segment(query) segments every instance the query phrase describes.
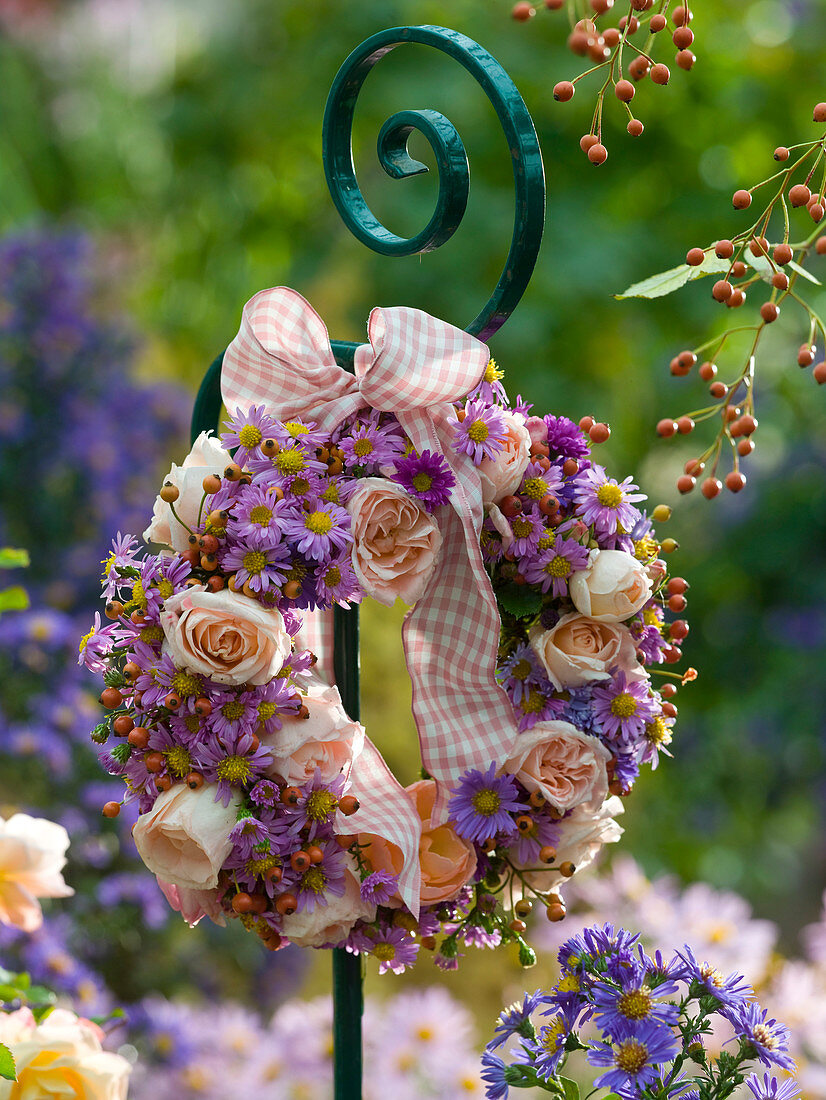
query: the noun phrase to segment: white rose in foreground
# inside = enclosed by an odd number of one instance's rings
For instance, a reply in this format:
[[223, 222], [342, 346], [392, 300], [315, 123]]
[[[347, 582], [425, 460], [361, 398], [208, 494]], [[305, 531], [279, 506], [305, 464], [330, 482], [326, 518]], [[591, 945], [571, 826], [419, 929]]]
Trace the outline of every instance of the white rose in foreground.
[[530, 644], [540, 660], [552, 684], [559, 690], [571, 687], [579, 687], [589, 683], [609, 678], [611, 668], [617, 667], [630, 672], [637, 664], [635, 644], [629, 630], [624, 626], [613, 623], [601, 622], [578, 613], [571, 613], [562, 617], [553, 628], [546, 630], [537, 622], [529, 632]]
[[131, 1065], [122, 1055], [104, 1051], [102, 1045], [103, 1032], [99, 1027], [67, 1010], [57, 1008], [38, 1025], [29, 1009], [23, 1008], [6, 1015], [0, 1015], [0, 1041], [11, 1049], [17, 1067], [17, 1081], [0, 1080], [0, 1100], [126, 1100]]
[[[579, 872], [591, 864], [604, 844], [618, 842], [624, 831], [615, 818], [624, 812], [624, 806], [620, 797], [612, 796], [605, 801], [600, 808], [594, 811], [584, 806], [576, 807], [571, 814], [559, 823], [556, 866], [569, 860]], [[546, 871], [527, 872], [525, 876], [530, 885], [544, 894], [567, 881], [553, 866]]]
[[262, 736], [262, 741], [273, 753], [273, 763], [266, 769], [270, 777], [278, 777], [290, 784], [305, 784], [319, 769], [322, 783], [330, 782], [362, 752], [365, 734], [364, 727], [350, 719], [343, 706], [338, 689], [319, 681], [313, 681], [302, 700], [309, 711], [308, 719], [285, 716], [281, 730]]
[[23, 814], [15, 814], [7, 820], [0, 818], [0, 923], [15, 926], [27, 932], [33, 932], [42, 925], [42, 910], [37, 899], [45, 897], [69, 897], [75, 891], [65, 883], [61, 873], [66, 861], [66, 851], [69, 845], [69, 837], [64, 827], [50, 821]]
[[512, 754], [505, 764], [503, 771], [514, 775], [529, 792], [540, 792], [551, 805], [563, 812], [581, 805], [594, 809], [601, 805], [608, 793], [607, 763], [612, 754], [598, 739], [582, 732], [569, 723], [560, 721], [539, 722], [516, 738]]
[[374, 921], [377, 908], [361, 899], [358, 870], [354, 859], [350, 855], [345, 874], [345, 890], [341, 898], [327, 892], [328, 905], [315, 904], [312, 913], [305, 910], [283, 918], [281, 932], [294, 944], [304, 947], [320, 947], [326, 944], [337, 944], [346, 938], [357, 920]]
[[[175, 510], [183, 522], [193, 529], [198, 526], [198, 516], [203, 496], [203, 478], [209, 474], [221, 474], [231, 459], [211, 432], [201, 432], [181, 467], [173, 464], [163, 483], [170, 482], [179, 490], [179, 496], [175, 503]], [[162, 545], [179, 552], [189, 550], [188, 537], [190, 532], [176, 520], [169, 505], [158, 496], [154, 505], [152, 522], [143, 534], [144, 541]]]
[[139, 817], [133, 829], [133, 838], [139, 854], [148, 869], [165, 882], [189, 890], [211, 890], [218, 886], [218, 875], [233, 846], [228, 836], [236, 821], [237, 812], [241, 804], [241, 795], [233, 790], [228, 807], [214, 800], [216, 786], [208, 783], [193, 791], [186, 784], [177, 783], [158, 797], [152, 809]]
[[212, 592], [200, 586], [186, 589], [166, 600], [160, 618], [165, 637], [164, 649], [179, 668], [208, 677], [219, 683], [264, 685], [280, 671], [292, 650], [292, 641], [279, 610], [265, 608], [258, 601], [228, 589]]
[[634, 614], [650, 599], [652, 583], [643, 564], [624, 551], [594, 549], [590, 552], [588, 567], [572, 574], [569, 583], [570, 597], [576, 608], [584, 615], [601, 622], [622, 622]]
[[346, 507], [351, 517], [354, 540], [352, 551], [353, 568], [364, 592], [379, 602], [391, 606], [398, 597], [411, 606], [424, 593], [435, 566], [442, 539], [436, 520], [412, 497], [396, 483], [380, 478], [362, 478], [349, 498]]
[[519, 486], [530, 462], [531, 435], [525, 425], [525, 418], [520, 414], [507, 411], [503, 411], [507, 431], [502, 447], [493, 459], [487, 458], [483, 460], [478, 469], [482, 484], [483, 502], [487, 505], [500, 502], [505, 496], [512, 495]]

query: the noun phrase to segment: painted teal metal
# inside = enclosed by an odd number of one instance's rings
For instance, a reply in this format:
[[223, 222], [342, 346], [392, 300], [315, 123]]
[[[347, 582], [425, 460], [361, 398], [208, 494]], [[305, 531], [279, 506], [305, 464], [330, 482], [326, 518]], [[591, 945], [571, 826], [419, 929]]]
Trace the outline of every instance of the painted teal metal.
[[[403, 256], [435, 250], [451, 238], [462, 220], [469, 196], [469, 170], [466, 150], [453, 124], [436, 110], [424, 109], [397, 112], [383, 124], [378, 139], [378, 158], [386, 174], [397, 180], [428, 171], [427, 166], [410, 157], [406, 144], [414, 129], [423, 134], [434, 151], [439, 177], [439, 191], [435, 211], [423, 231], [407, 239], [386, 230], [369, 208], [357, 183], [352, 153], [352, 133], [356, 101], [367, 75], [381, 58], [400, 45], [416, 43], [435, 47], [460, 63], [478, 81], [492, 103], [504, 129], [513, 166], [516, 198], [514, 229], [508, 257], [492, 296], [465, 330], [487, 341], [509, 317], [530, 281], [541, 243], [545, 212], [545, 180], [541, 154], [532, 119], [511, 78], [494, 58], [476, 42], [457, 31], [435, 26], [396, 27], [370, 37], [350, 54], [334, 79], [325, 110], [322, 141], [325, 172], [331, 196], [345, 224], [362, 243], [385, 256]], [[362, 1100], [362, 977], [360, 959], [342, 950], [333, 950], [334, 1100]], [[348, 715], [357, 720], [360, 713], [358, 608], [345, 610], [337, 605], [334, 610], [334, 672]], [[217, 425], [221, 407], [220, 378], [223, 353], [211, 363], [197, 395], [192, 418], [192, 438]], [[333, 350], [340, 365], [352, 371], [355, 342], [333, 341]]]

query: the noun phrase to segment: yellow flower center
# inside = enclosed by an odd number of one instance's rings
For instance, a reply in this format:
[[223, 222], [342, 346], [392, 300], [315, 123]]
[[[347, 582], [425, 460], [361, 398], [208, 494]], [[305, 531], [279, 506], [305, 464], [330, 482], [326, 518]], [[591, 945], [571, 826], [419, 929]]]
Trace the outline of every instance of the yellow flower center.
[[527, 698], [523, 700], [521, 705], [524, 712], [530, 714], [538, 713], [542, 711], [546, 703], [546, 698], [541, 692], [534, 688], [529, 691]]
[[565, 1026], [562, 1018], [556, 1018], [545, 1030], [542, 1042], [546, 1050], [554, 1053], [557, 1049], [560, 1041], [565, 1035]]
[[659, 630], [660, 624], [655, 608], [647, 608], [643, 610], [643, 621], [646, 626], [656, 626]]
[[183, 698], [200, 694], [202, 689], [202, 681], [199, 676], [186, 673], [182, 671], [177, 671], [173, 677], [171, 683], [172, 688]]
[[79, 653], [83, 653], [85, 650], [89, 641], [94, 634], [95, 630], [94, 625], [91, 630], [86, 634], [82, 637], [79, 643]]
[[433, 483], [433, 479], [430, 475], [423, 471], [421, 471], [415, 475], [412, 480], [413, 487], [419, 492], [426, 492], [430, 490]]
[[251, 858], [246, 862], [245, 869], [248, 875], [254, 876], [258, 876], [278, 865], [278, 859], [270, 854], [257, 859]]
[[221, 710], [222, 715], [229, 720], [236, 720], [241, 718], [245, 714], [246, 708], [244, 704], [237, 700], [232, 700], [222, 705]]
[[265, 722], [271, 719], [275, 715], [277, 708], [275, 703], [265, 701], [259, 704], [257, 710], [258, 716], [261, 721]]
[[334, 483], [330, 483], [321, 495], [322, 500], [328, 503], [338, 503], [340, 496], [338, 486]]
[[327, 586], [333, 588], [340, 584], [342, 579], [341, 572], [338, 566], [331, 566], [326, 572], [324, 579]]
[[724, 979], [722, 973], [707, 963], [702, 966], [699, 972], [702, 980], [717, 988], [721, 988], [724, 983]]
[[671, 730], [661, 718], [657, 717], [652, 721], [646, 724], [644, 733], [647, 740], [653, 744], [659, 746], [664, 746], [670, 744], [672, 740]]
[[561, 555], [557, 555], [543, 567], [543, 571], [550, 576], [562, 578], [567, 577], [571, 572], [571, 565], [569, 561]]
[[298, 422], [285, 422], [283, 426], [292, 438], [296, 438], [309, 432], [309, 428], [305, 425]]
[[305, 527], [314, 534], [321, 535], [327, 534], [333, 526], [333, 518], [327, 513], [323, 511], [315, 511], [305, 516]]
[[484, 375], [484, 380], [488, 383], [492, 383], [501, 380], [504, 376], [504, 371], [498, 368], [495, 360], [491, 359], [486, 367]]
[[639, 1073], [645, 1067], [648, 1057], [648, 1050], [644, 1043], [635, 1038], [630, 1038], [615, 1045], [613, 1049], [616, 1066], [627, 1074], [632, 1075]]
[[249, 518], [251, 523], [257, 524], [263, 527], [267, 527], [273, 519], [273, 511], [265, 505], [256, 505], [250, 512]]
[[248, 759], [235, 755], [230, 756], [219, 762], [216, 771], [219, 779], [234, 784], [245, 783], [252, 774]]
[[169, 770], [178, 778], [183, 778], [192, 771], [192, 760], [188, 751], [182, 746], [176, 746], [164, 753]]
[[167, 578], [161, 578], [161, 579], [156, 586], [163, 600], [169, 599], [174, 593], [174, 586]]
[[561, 993], [575, 992], [579, 992], [581, 987], [579, 979], [574, 975], [566, 975], [557, 983], [557, 991]]
[[361, 438], [363, 439], [356, 440], [353, 446], [354, 453], [358, 458], [362, 458], [366, 457], [372, 453], [374, 449], [373, 443], [368, 438]]
[[327, 883], [327, 876], [320, 865], [313, 865], [302, 876], [301, 881], [301, 885], [303, 889], [311, 891], [316, 894], [322, 893]]
[[310, 482], [304, 477], [294, 479], [290, 488], [293, 496], [299, 497], [304, 496], [310, 491]]
[[184, 723], [190, 733], [194, 734], [198, 729], [200, 725], [200, 718], [194, 714], [185, 716]]
[[143, 584], [140, 580], [136, 580], [134, 583], [131, 594], [131, 602], [135, 603], [141, 610], [145, 610], [147, 607], [147, 599]]
[[651, 995], [649, 990], [645, 988], [630, 990], [625, 992], [619, 997], [617, 1005], [618, 1011], [628, 1019], [639, 1020], [647, 1018], [651, 1010]]
[[430, 1042], [435, 1037], [432, 1029], [425, 1026], [422, 1026], [417, 1029], [416, 1034], [418, 1039], [423, 1042]]
[[641, 561], [647, 561], [657, 556], [659, 550], [659, 546], [656, 540], [648, 534], [642, 538], [634, 542], [634, 556]]
[[261, 551], [253, 550], [247, 552], [242, 559], [242, 563], [245, 570], [252, 575], [258, 575], [263, 571], [267, 564], [267, 559], [266, 554]]
[[273, 463], [282, 475], [287, 476], [296, 475], [306, 467], [306, 461], [302, 452], [294, 448], [282, 450], [273, 460]]
[[775, 1049], [777, 1045], [777, 1041], [771, 1032], [768, 1026], [764, 1024], [759, 1024], [754, 1027], [753, 1032], [754, 1039], [768, 1050], [770, 1051]]
[[475, 793], [471, 799], [471, 803], [475, 811], [482, 816], [488, 817], [494, 815], [500, 811], [501, 799], [498, 793], [491, 789], [484, 789]]
[[599, 487], [596, 492], [596, 497], [597, 501], [601, 506], [611, 508], [618, 508], [623, 501], [624, 497], [623, 491], [618, 485], [609, 483]]
[[239, 431], [239, 441], [241, 446], [248, 449], [252, 449], [259, 445], [263, 438], [261, 430], [256, 426], [252, 424], [247, 424]]
[[379, 960], [387, 962], [391, 961], [395, 958], [396, 948], [392, 943], [382, 942], [375, 945], [372, 951], [373, 956]]
[[483, 419], [475, 419], [467, 429], [468, 438], [475, 443], [483, 443], [489, 438], [489, 428]]
[[531, 519], [524, 517], [516, 517], [511, 521], [511, 525], [513, 533], [517, 538], [524, 538], [528, 536], [533, 532], [534, 524]]
[[520, 491], [531, 499], [540, 500], [549, 493], [549, 488], [548, 484], [542, 477], [531, 477], [526, 479]]
[[323, 821], [338, 807], [338, 800], [331, 792], [324, 790], [311, 791], [307, 798], [305, 806], [307, 817], [314, 821]]
[[523, 682], [532, 672], [532, 666], [530, 661], [526, 658], [522, 658], [514, 665], [511, 674], [512, 678]]
[[141, 641], [151, 644], [162, 640], [164, 636], [162, 628], [158, 625], [153, 624], [143, 629], [140, 633]]
[[638, 706], [638, 702], [634, 696], [627, 692], [622, 692], [612, 700], [610, 708], [613, 715], [619, 718], [627, 718], [632, 716], [636, 713]]

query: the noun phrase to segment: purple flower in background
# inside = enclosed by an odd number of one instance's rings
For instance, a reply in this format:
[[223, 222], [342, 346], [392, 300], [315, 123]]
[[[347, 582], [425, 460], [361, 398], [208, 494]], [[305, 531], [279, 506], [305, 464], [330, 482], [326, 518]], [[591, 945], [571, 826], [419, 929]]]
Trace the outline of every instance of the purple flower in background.
[[398, 926], [391, 925], [375, 930], [371, 930], [357, 940], [359, 950], [363, 953], [371, 953], [379, 962], [379, 973], [384, 975], [388, 970], [398, 974], [403, 973], [407, 967], [415, 965], [419, 949], [419, 945], [408, 931]]
[[463, 418], [449, 418], [447, 424], [453, 428], [452, 446], [457, 453], [468, 455], [478, 467], [484, 459], [492, 459], [498, 454], [502, 447], [507, 431], [503, 411], [482, 401], [470, 401], [465, 405]]
[[424, 449], [420, 455], [415, 454], [396, 460], [392, 478], [422, 503], [427, 511], [431, 512], [438, 506], [448, 502], [456, 480], [445, 459], [442, 455]]
[[512, 814], [524, 811], [525, 805], [519, 801], [516, 781], [509, 775], [495, 776], [497, 765], [493, 761], [485, 773], [471, 768], [462, 776], [457, 787], [452, 789], [449, 805], [449, 814], [455, 823], [456, 833], [481, 845], [487, 838], [499, 835], [512, 835], [516, 829]]
[[488, 1050], [496, 1049], [509, 1040], [511, 1036], [517, 1035], [527, 1038], [533, 1037], [534, 1029], [530, 1021], [531, 1016], [538, 1006], [542, 990], [536, 990], [533, 994], [525, 993], [522, 1002], [515, 1002], [500, 1012], [494, 1032], [494, 1038], [486, 1045]]
[[781, 1082], [765, 1073], [761, 1079], [757, 1074], [753, 1074], [745, 1081], [755, 1100], [793, 1100], [800, 1095], [800, 1089], [796, 1082], [791, 1079]]
[[611, 535], [616, 533], [619, 525], [626, 531], [632, 530], [640, 519], [642, 515], [632, 503], [646, 499], [629, 477], [620, 482], [608, 477], [603, 467], [596, 465], [584, 473], [575, 497], [577, 514], [600, 534]]
[[[227, 452], [235, 449], [233, 461], [242, 467], [254, 456], [264, 439], [273, 437], [279, 423], [267, 414], [265, 405], [251, 407], [245, 414], [239, 408], [225, 424], [229, 430], [221, 434], [220, 439], [222, 445]], [[226, 461], [230, 463], [229, 453]]]
[[482, 1054], [481, 1061], [483, 1068], [481, 1076], [485, 1084], [485, 1095], [488, 1100], [507, 1100], [510, 1091], [506, 1073], [508, 1068], [500, 1057], [487, 1050]]

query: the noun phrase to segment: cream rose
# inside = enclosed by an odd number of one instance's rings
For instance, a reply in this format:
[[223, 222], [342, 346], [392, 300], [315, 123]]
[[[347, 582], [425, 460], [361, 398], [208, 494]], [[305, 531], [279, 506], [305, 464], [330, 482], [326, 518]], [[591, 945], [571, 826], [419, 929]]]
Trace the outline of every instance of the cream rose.
[[435, 519], [397, 484], [380, 478], [365, 478], [360, 481], [347, 502], [347, 509], [351, 517], [354, 539], [352, 554], [353, 567], [364, 591], [380, 603], [391, 606], [398, 597], [411, 606], [423, 594], [434, 569], [442, 538]]
[[[220, 475], [229, 462], [229, 456], [211, 432], [201, 432], [181, 467], [173, 464], [163, 483], [170, 482], [179, 490], [179, 496], [175, 503], [175, 510], [183, 522], [193, 529], [198, 526], [198, 516], [203, 496], [203, 478], [209, 474], [215, 473]], [[154, 506], [152, 521], [142, 535], [146, 542], [159, 544], [178, 552], [183, 552], [189, 549], [188, 539], [189, 531], [173, 517], [170, 505], [157, 496]]]
[[562, 721], [539, 722], [517, 737], [513, 753], [504, 765], [504, 771], [515, 776], [529, 792], [539, 791], [551, 805], [563, 812], [581, 805], [594, 809], [600, 806], [608, 794], [607, 763], [611, 756], [609, 750], [597, 739], [583, 733], [570, 724]]
[[15, 814], [6, 821], [0, 816], [0, 923], [15, 926], [27, 932], [33, 932], [42, 925], [42, 913], [38, 898], [71, 896], [75, 891], [65, 883], [61, 873], [66, 861], [66, 851], [69, 845], [69, 836], [64, 826], [24, 814]]
[[436, 825], [432, 823], [431, 818], [436, 797], [436, 783], [431, 780], [421, 780], [405, 788], [411, 798], [422, 823], [422, 831], [419, 844], [419, 857], [421, 872], [421, 901], [423, 905], [435, 904], [454, 898], [471, 879], [476, 871], [477, 860], [474, 847], [471, 843], [457, 834], [450, 823]]
[[637, 666], [635, 645], [629, 630], [624, 626], [613, 623], [601, 622], [577, 613], [571, 613], [562, 617], [554, 627], [546, 631], [538, 622], [529, 631], [530, 644], [543, 666], [552, 684], [559, 690], [609, 678], [611, 668], [617, 667], [629, 672]]
[[345, 892], [339, 897], [327, 892], [327, 905], [316, 904], [311, 913], [307, 910], [283, 917], [281, 932], [294, 944], [304, 947], [319, 947], [329, 944], [339, 944], [345, 939], [356, 922], [360, 919], [370, 922], [376, 918], [376, 906], [365, 901], [361, 898], [358, 868], [352, 856], [348, 856], [345, 878]]
[[363, 726], [349, 718], [345, 711], [337, 688], [318, 681], [310, 684], [303, 701], [310, 713], [307, 719], [284, 717], [282, 729], [262, 737], [262, 742], [272, 750], [274, 760], [267, 770], [268, 775], [278, 777], [291, 784], [302, 784], [313, 777], [317, 768], [324, 783], [330, 782], [360, 754], [363, 748], [365, 732]]
[[592, 549], [587, 567], [572, 574], [569, 583], [570, 598], [579, 612], [593, 619], [604, 622], [620, 622], [626, 620], [639, 610], [649, 599], [652, 591], [652, 583], [643, 564], [624, 551]]
[[[604, 844], [618, 842], [624, 831], [615, 818], [625, 811], [620, 797], [611, 796], [596, 811], [583, 805], [576, 808], [559, 823], [556, 866], [569, 860], [579, 872], [591, 864]], [[526, 878], [531, 886], [543, 893], [563, 884], [566, 880], [554, 866], [547, 870], [526, 872]]]
[[179, 888], [202, 891], [217, 888], [219, 872], [233, 847], [229, 835], [235, 823], [242, 796], [233, 790], [228, 807], [215, 800], [216, 785], [205, 784], [197, 790], [191, 790], [186, 784], [177, 783], [158, 797], [152, 809], [139, 817], [133, 829], [133, 838], [139, 854], [146, 866], [160, 879]]
[[277, 609], [267, 609], [255, 600], [227, 589], [212, 593], [201, 586], [187, 589], [166, 600], [160, 618], [165, 637], [164, 649], [178, 667], [221, 683], [234, 684], [265, 684], [276, 675], [290, 655], [292, 640], [286, 629], [283, 617]]
[[194, 927], [205, 916], [218, 925], [223, 926], [227, 923], [220, 901], [223, 891], [219, 888], [208, 890], [195, 890], [181, 887], [158, 878], [158, 885], [173, 910], [180, 913], [185, 922]]
[[505, 496], [512, 495], [519, 486], [530, 462], [531, 436], [525, 424], [525, 417], [518, 413], [503, 412], [507, 430], [503, 445], [494, 458], [483, 460], [478, 469], [482, 484], [483, 500], [485, 505], [500, 502]]
[[131, 1065], [122, 1055], [102, 1050], [103, 1032], [98, 1026], [64, 1009], [55, 1009], [38, 1025], [29, 1009], [21, 1008], [15, 1012], [0, 1016], [0, 1041], [11, 1048], [17, 1071], [17, 1081], [0, 1080], [0, 1100], [94, 1100], [126, 1100]]

